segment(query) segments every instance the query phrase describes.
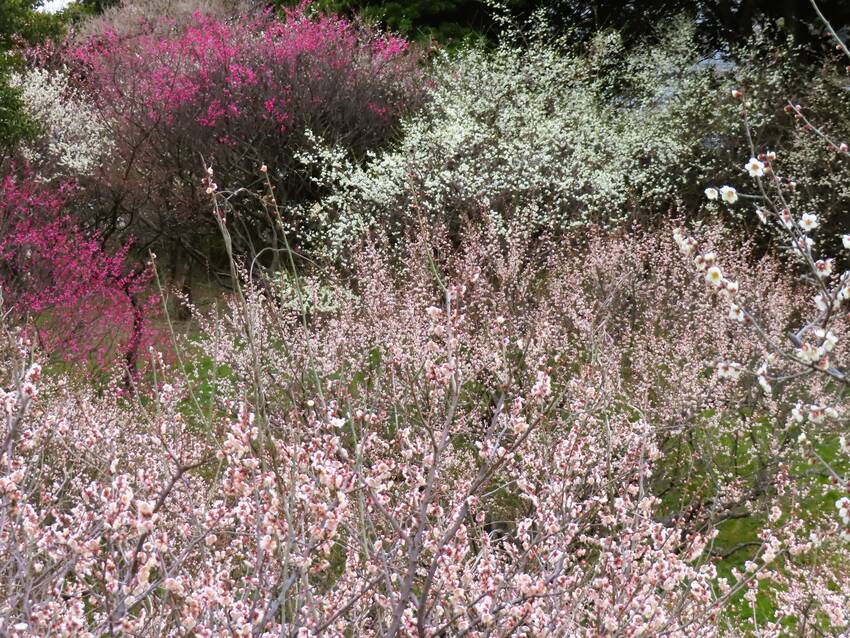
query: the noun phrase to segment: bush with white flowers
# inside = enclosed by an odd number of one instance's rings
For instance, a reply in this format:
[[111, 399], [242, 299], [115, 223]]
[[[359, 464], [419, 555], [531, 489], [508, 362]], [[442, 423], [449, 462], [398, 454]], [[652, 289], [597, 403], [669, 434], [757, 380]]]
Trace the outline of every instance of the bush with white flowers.
[[95, 109], [82, 94], [71, 86], [65, 71], [31, 68], [13, 77], [13, 84], [20, 88], [26, 111], [40, 127], [40, 135], [22, 149], [26, 158], [38, 167], [43, 177], [88, 175], [93, 172], [110, 152], [112, 148], [111, 137], [102, 119], [98, 117]]
[[509, 39], [491, 53], [475, 47], [436, 61], [431, 99], [425, 110], [405, 121], [401, 139], [391, 151], [369, 156], [364, 165], [348, 161], [345, 154], [316, 142], [312, 151], [301, 155], [302, 162], [314, 169], [329, 194], [313, 211], [323, 219], [322, 229], [334, 252], [372, 228], [399, 238], [411, 227], [437, 223], [453, 231], [468, 221], [487, 217], [502, 234], [559, 231], [594, 221], [617, 222], [643, 212], [662, 213], [675, 204], [691, 179], [697, 157], [707, 151], [703, 138], [694, 135], [694, 123], [713, 120], [701, 98], [717, 73], [693, 62], [691, 27], [681, 24], [672, 29], [661, 46], [627, 54], [619, 35], [608, 33], [596, 38], [587, 52], [571, 53], [567, 42], [536, 39], [522, 48]]

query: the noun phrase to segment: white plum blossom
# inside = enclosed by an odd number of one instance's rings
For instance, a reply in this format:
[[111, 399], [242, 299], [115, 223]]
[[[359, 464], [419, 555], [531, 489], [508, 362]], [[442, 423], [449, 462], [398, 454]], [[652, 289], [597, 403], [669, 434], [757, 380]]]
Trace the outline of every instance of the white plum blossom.
[[723, 186], [720, 190], [722, 200], [728, 204], [734, 204], [738, 201], [739, 197], [737, 191], [734, 187], [728, 186]]
[[801, 218], [799, 224], [802, 230], [808, 232], [814, 229], [818, 226], [818, 218], [816, 214], [812, 213], [804, 213]]
[[709, 187], [704, 190], [707, 199], [714, 201], [718, 199], [719, 193], [717, 189], [713, 187]]
[[56, 71], [34, 68], [12, 76], [12, 83], [20, 90], [26, 112], [40, 127], [41, 135], [22, 149], [27, 159], [38, 164], [50, 163], [51, 167], [39, 166], [40, 170], [48, 172], [51, 178], [55, 172], [61, 175], [74, 176], [91, 174], [109, 154], [113, 145], [106, 124], [99, 118], [96, 108], [88, 102], [80, 92], [73, 89], [64, 70]]
[[802, 346], [796, 349], [795, 353], [799, 360], [804, 363], [811, 364], [816, 362], [821, 358], [822, 354], [818, 348], [809, 343], [803, 343]]
[[810, 405], [809, 408], [808, 418], [811, 422], [815, 424], [819, 424], [823, 422], [827, 416], [825, 410], [820, 406], [814, 405]]
[[815, 336], [823, 342], [823, 347], [826, 352], [832, 351], [837, 343], [839, 338], [830, 330], [828, 331], [820, 328], [815, 331]]
[[706, 273], [705, 278], [708, 283], [715, 287], [720, 287], [723, 282], [723, 278], [722, 271], [716, 266], [711, 266]]
[[726, 378], [734, 380], [740, 376], [741, 370], [740, 364], [733, 362], [728, 362], [722, 361], [717, 364], [717, 374], [719, 378]]
[[796, 250], [800, 252], [805, 254], [810, 252], [815, 245], [815, 241], [810, 237], [805, 235], [797, 239], [791, 241], [791, 247]]
[[765, 172], [765, 166], [763, 162], [752, 156], [744, 168], [748, 171], [750, 177], [762, 177]]
[[695, 239], [691, 237], [688, 237], [681, 240], [681, 242], [677, 241], [677, 246], [678, 244], [680, 250], [684, 255], [689, 256], [696, 252], [697, 247], [697, 243]]
[[842, 241], [844, 248], [850, 250], [850, 234], [846, 234], [842, 235]]
[[730, 307], [729, 314], [729, 319], [739, 322], [743, 322], [745, 319], [745, 313], [743, 309], [738, 305], [733, 303]]
[[844, 524], [845, 526], [850, 524], [850, 498], [845, 496], [836, 501], [835, 505], [838, 510], [839, 516]]
[[815, 267], [817, 275], [821, 278], [825, 278], [829, 276], [833, 271], [833, 263], [834, 263], [832, 259], [828, 259], [824, 260], [823, 259], [815, 261]]

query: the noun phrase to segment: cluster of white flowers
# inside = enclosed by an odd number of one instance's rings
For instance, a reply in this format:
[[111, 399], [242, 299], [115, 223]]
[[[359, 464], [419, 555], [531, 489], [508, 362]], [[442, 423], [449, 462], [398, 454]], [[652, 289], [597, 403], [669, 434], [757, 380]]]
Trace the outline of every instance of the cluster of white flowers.
[[826, 419], [830, 419], [834, 420], [840, 418], [840, 413], [835, 407], [829, 406], [825, 407], [820, 405], [806, 405], [799, 402], [791, 409], [790, 422], [795, 423], [803, 423], [807, 421], [817, 425], [823, 423]]
[[838, 509], [839, 515], [841, 519], [845, 526], [850, 526], [850, 498], [845, 496], [840, 499], [836, 502], [836, 508]]
[[726, 185], [728, 186], [722, 186], [719, 190], [713, 187], [709, 187], [705, 189], [705, 194], [708, 199], [712, 201], [718, 200], [718, 197], [728, 204], [735, 204], [738, 200], [738, 194], [736, 188]]
[[724, 361], [717, 364], [717, 374], [719, 378], [737, 379], [740, 375], [742, 370], [742, 366], [735, 362], [728, 362]]
[[[726, 278], [717, 263], [716, 252], [707, 252], [703, 254], [697, 254], [693, 258], [694, 265], [698, 271], [704, 273], [704, 278], [723, 298], [731, 303], [730, 317], [738, 320], [740, 308], [731, 302], [741, 289], [737, 281]], [[687, 257], [691, 257], [696, 253], [697, 243], [692, 237], [686, 235], [682, 229], [676, 229], [673, 233], [673, 238], [681, 252]]]
[[[821, 315], [790, 335], [794, 348], [790, 353], [770, 344], [773, 351], [755, 374], [766, 395], [772, 396], [772, 388], [768, 380], [768, 364], [775, 364], [780, 356], [803, 366], [804, 371], [820, 370], [841, 381], [846, 381], [846, 373], [830, 362], [840, 338], [831, 328], [837, 313], [850, 298], [850, 272], [842, 273], [835, 278], [836, 259], [816, 256], [814, 252], [815, 240], [809, 235], [824, 225], [816, 212], [804, 212], [797, 217], [792, 211], [799, 202], [794, 200], [796, 185], [792, 180], [778, 176], [773, 172], [777, 154], [771, 151], [750, 158], [743, 168], [759, 186], [760, 195], [749, 196], [764, 202], [755, 209], [761, 223], [772, 227], [788, 240], [791, 251], [815, 277], [811, 280], [818, 292], [814, 296], [814, 304]], [[812, 432], [827, 431], [822, 427], [806, 430], [805, 425], [823, 426], [830, 421], [834, 423], [842, 419], [845, 411], [840, 405], [806, 404], [799, 400], [790, 411], [787, 426], [798, 426], [797, 445], [808, 448], [818, 442], [810, 439]], [[723, 292], [725, 279], [715, 260], [715, 253], [698, 254], [698, 242], [679, 228], [673, 234], [681, 253], [693, 258], [697, 269], [704, 272], [706, 281], [716, 290]], [[834, 502], [844, 528], [839, 535], [842, 540], [850, 540], [850, 499], [844, 495]], [[709, 200], [721, 199], [730, 205], [739, 199], [736, 190], [729, 186], [719, 190], [710, 186], [704, 193]], [[738, 364], [724, 361], [717, 364], [717, 374], [719, 378], [737, 379], [743, 370]], [[728, 313], [729, 320], [743, 322], [750, 318], [745, 310], [733, 302]], [[836, 484], [850, 485], [828, 461], [822, 461]], [[838, 449], [843, 455], [848, 453], [847, 437], [843, 434], [838, 437]], [[844, 249], [850, 249], [850, 235], [844, 234], [841, 238]], [[837, 145], [829, 142], [836, 151], [846, 153], [846, 144]], [[810, 542], [815, 546], [820, 545], [820, 538], [813, 531]], [[799, 370], [794, 373], [783, 373], [785, 380], [801, 374]], [[801, 117], [800, 105], [790, 108]], [[741, 91], [733, 91], [733, 98], [742, 98]], [[772, 197], [765, 193], [766, 186], [776, 194]], [[767, 186], [761, 179], [771, 177]]]
[[829, 364], [829, 355], [834, 349], [838, 341], [838, 337], [830, 330], [825, 330], [818, 327], [813, 333], [819, 345], [806, 342], [794, 349], [794, 354], [799, 361], [805, 364], [810, 364], [820, 368], [826, 369]]
[[112, 149], [111, 137], [93, 105], [70, 86], [67, 75], [63, 72], [32, 68], [13, 76], [13, 84], [20, 89], [27, 114], [40, 126], [40, 136], [22, 149], [26, 157], [37, 165], [42, 174], [49, 177], [83, 175], [89, 174], [99, 166]]
[[[617, 35], [600, 36], [585, 56], [571, 55], [555, 43], [522, 47], [507, 42], [492, 52], [473, 48], [437, 61], [430, 101], [423, 111], [404, 121], [399, 142], [392, 149], [366, 157], [365, 164], [355, 164], [339, 149], [323, 148], [321, 140], [299, 159], [319, 174], [317, 180], [330, 194], [312, 210], [320, 219], [323, 236], [338, 253], [370, 227], [397, 234], [422, 220], [437, 220], [456, 228], [466, 216], [487, 218], [502, 235], [568, 228], [592, 221], [616, 221], [630, 216], [636, 207], [656, 208], [675, 201], [688, 177], [680, 169], [695, 146], [679, 96], [685, 93], [683, 85], [705, 75], [705, 68], [681, 73], [690, 63], [667, 50], [678, 43], [685, 57], [690, 33], [684, 29], [670, 36], [663, 54], [651, 49], [627, 55]], [[623, 59], [622, 73], [643, 91], [626, 101], [611, 94], [598, 68], [612, 59]]]

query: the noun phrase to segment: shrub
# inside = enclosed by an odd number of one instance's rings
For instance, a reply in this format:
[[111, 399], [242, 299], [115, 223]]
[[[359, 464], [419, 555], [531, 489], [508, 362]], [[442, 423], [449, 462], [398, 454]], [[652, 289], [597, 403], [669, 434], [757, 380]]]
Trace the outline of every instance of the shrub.
[[[258, 182], [260, 167], [265, 164], [283, 202], [307, 202], [315, 191], [293, 161], [293, 154], [303, 145], [306, 128], [321, 132], [356, 155], [383, 143], [394, 133], [399, 116], [418, 100], [416, 61], [405, 40], [375, 32], [357, 24], [331, 16], [310, 16], [303, 7], [287, 11], [283, 20], [266, 11], [231, 20], [197, 12], [185, 21], [142, 21], [126, 33], [105, 29], [72, 47], [66, 55], [98, 108], [100, 125], [108, 129], [115, 147], [112, 160], [83, 183], [87, 206], [104, 232], [119, 230], [135, 234], [141, 242], [203, 259], [199, 246], [215, 234], [215, 223], [207, 208], [201, 181], [205, 164], [213, 166], [221, 185], [250, 187]], [[239, 210], [242, 222], [241, 251], [268, 244], [277, 236], [276, 221], [258, 213], [253, 205]], [[312, 219], [286, 216], [286, 231], [299, 242], [313, 225]]]
[[42, 68], [32, 68], [14, 76], [11, 84], [20, 90], [25, 112], [39, 126], [39, 134], [24, 144], [21, 149], [24, 156], [34, 170], [44, 179], [80, 177], [90, 175], [103, 168], [103, 164], [111, 161], [112, 141], [105, 125], [99, 120], [97, 111], [81, 92], [72, 87], [66, 72], [60, 70], [52, 71]]
[[622, 222], [656, 223], [673, 209], [695, 219], [723, 217], [730, 224], [753, 229], [753, 216], [715, 206], [701, 196], [706, 183], [736, 183], [744, 172], [730, 165], [730, 158], [746, 153], [749, 143], [737, 125], [734, 107], [723, 97], [736, 87], [744, 87], [761, 144], [784, 151], [788, 174], [802, 185], [796, 196], [802, 206], [821, 208], [824, 220], [841, 214], [846, 179], [826, 146], [799, 132], [783, 109], [786, 95], [793, 95], [814, 113], [828, 112], [827, 127], [836, 134], [847, 131], [847, 94], [833, 91], [839, 81], [832, 58], [826, 55], [821, 64], [812, 64], [813, 54], [769, 27], [727, 54], [708, 61], [697, 56], [693, 22], [679, 21], [666, 29], [655, 44], [627, 49], [617, 33], [601, 32], [582, 50], [554, 38], [542, 27], [528, 26], [518, 35], [506, 36], [495, 52], [473, 47], [437, 61], [431, 98], [423, 111], [403, 120], [402, 139], [391, 149], [370, 155], [367, 164], [355, 163], [316, 134], [313, 147], [300, 155], [302, 162], [317, 171], [316, 181], [327, 191], [317, 210], [323, 221], [321, 235], [333, 256], [345, 255], [351, 243], [368, 232], [388, 233], [396, 244], [413, 228], [444, 226], [456, 237], [467, 222], [487, 218], [503, 235], [559, 232], [593, 223], [616, 225]]
[[[427, 260], [447, 239], [425, 235], [409, 246], [405, 271], [393, 271], [392, 261], [371, 246], [359, 251], [355, 279], [327, 283], [355, 295], [336, 308], [320, 310], [305, 327], [299, 310], [282, 310], [247, 282], [218, 317], [203, 317], [199, 342], [182, 346], [197, 359], [188, 374], [157, 368], [158, 384], [140, 404], [39, 380], [41, 369], [10, 351], [5, 396], [3, 500], [0, 618], [18, 632], [122, 631], [140, 633], [219, 635], [417, 635], [430, 632], [521, 635], [740, 635], [734, 619], [722, 615], [741, 596], [771, 595], [771, 584], [804, 558], [815, 574], [808, 582], [823, 594], [829, 570], [808, 535], [821, 521], [800, 515], [806, 499], [774, 456], [752, 479], [722, 467], [698, 475], [716, 489], [704, 500], [670, 501], [664, 440], [681, 435], [684, 446], [703, 427], [724, 427], [723, 419], [700, 416], [704, 408], [737, 405], [739, 388], [704, 371], [701, 358], [725, 357], [740, 344], [698, 289], [702, 285], [657, 248], [672, 243], [658, 234], [598, 239], [579, 255], [530, 254], [522, 242], [501, 250], [495, 233], [468, 235], [459, 252]], [[727, 549], [716, 535], [726, 518], [744, 511], [757, 520], [748, 562], [729, 577], [718, 575], [715, 551]], [[664, 315], [684, 297], [696, 315]], [[700, 452], [690, 451], [681, 466], [701, 473]], [[614, 322], [620, 302], [636, 310], [630, 321]], [[671, 333], [669, 341], [653, 334], [653, 316]], [[652, 371], [669, 366], [670, 381], [656, 380]], [[781, 287], [763, 297], [772, 305], [785, 294]], [[754, 501], [748, 486], [762, 486]]]
[[113, 253], [107, 252], [96, 237], [87, 236], [64, 210], [68, 188], [38, 186], [26, 171], [19, 175], [7, 174], [0, 183], [0, 284], [7, 311], [11, 311], [16, 319], [27, 324], [30, 337], [41, 349], [67, 360], [90, 360], [99, 365], [109, 365], [119, 356], [133, 370], [139, 351], [149, 346], [151, 335], [147, 315], [152, 299], [144, 300], [151, 272], [143, 267], [129, 268], [126, 263], [127, 245]]
[[330, 166], [323, 174], [330, 193], [321, 203], [330, 245], [339, 252], [347, 242], [374, 228], [386, 229], [398, 240], [410, 227], [446, 225], [455, 235], [468, 219], [486, 217], [503, 234], [564, 230], [592, 222], [612, 222], [654, 215], [675, 205], [689, 185], [691, 159], [701, 153], [702, 136], [694, 136], [694, 126], [713, 119], [709, 106], [697, 98], [712, 81], [712, 69], [695, 66], [690, 47], [692, 33], [683, 23], [662, 48], [625, 57], [623, 44], [615, 34], [600, 34], [586, 54], [572, 53], [566, 44], [533, 34], [524, 46], [508, 38], [493, 52], [471, 47], [454, 57], [443, 57], [436, 66], [432, 96], [424, 111], [403, 121], [403, 136], [396, 148], [373, 156], [367, 166], [351, 165], [318, 136], [316, 149], [301, 156], [307, 165]]
[[0, 160], [6, 157], [20, 141], [29, 137], [33, 132], [32, 122], [26, 115], [20, 93], [10, 84], [11, 74], [19, 62], [18, 49], [27, 45], [32, 45], [49, 37], [58, 35], [62, 29], [61, 21], [50, 15], [36, 10], [39, 4], [38, 0], [0, 0]]

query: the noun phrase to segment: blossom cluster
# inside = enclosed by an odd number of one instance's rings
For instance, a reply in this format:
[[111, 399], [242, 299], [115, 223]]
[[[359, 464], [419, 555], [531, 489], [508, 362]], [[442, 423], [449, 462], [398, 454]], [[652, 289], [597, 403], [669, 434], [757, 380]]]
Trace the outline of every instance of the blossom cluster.
[[[436, 58], [428, 101], [422, 110], [403, 120], [399, 145], [369, 154], [365, 163], [355, 162], [316, 130], [315, 144], [298, 156], [328, 193], [316, 207], [323, 220], [322, 237], [331, 253], [339, 255], [369, 231], [389, 234], [391, 239], [402, 240], [410, 228], [438, 224], [456, 233], [465, 223], [485, 218], [504, 235], [535, 233], [581, 227], [591, 222], [614, 223], [647, 210], [659, 210], [674, 203], [688, 180], [681, 166], [699, 150], [691, 131], [685, 131], [692, 106], [664, 98], [671, 92], [684, 95], [708, 79], [710, 72], [694, 67], [682, 75], [675, 67], [687, 64], [687, 43], [692, 34], [684, 24], [671, 29], [660, 48], [628, 54], [617, 35], [599, 35], [588, 53], [573, 53], [567, 41], [553, 41], [540, 34], [504, 38], [496, 51], [474, 48]], [[623, 58], [623, 79], [645, 89], [624, 105], [611, 94], [597, 67], [616, 57]], [[533, 43], [520, 43], [527, 36]]]
[[[813, 387], [812, 377], [821, 376], [827, 380], [824, 389], [837, 384], [838, 392], [833, 389], [816, 402], [797, 401], [788, 412], [786, 430], [797, 429], [796, 442], [830, 477], [832, 486], [850, 491], [850, 475], [846, 473], [847, 447], [841, 424], [846, 408], [842, 399], [842, 390], [847, 382], [846, 355], [846, 309], [850, 294], [850, 271], [838, 272], [836, 259], [828, 256], [818, 233], [822, 221], [816, 212], [795, 210], [795, 181], [783, 174], [780, 159], [775, 151], [757, 152], [753, 145], [753, 155], [743, 168], [752, 180], [755, 193], [746, 196], [755, 203], [755, 214], [760, 223], [769, 228], [782, 243], [795, 268], [806, 275], [807, 285], [801, 291], [809, 301], [799, 310], [800, 316], [785, 335], [769, 335], [762, 326], [763, 310], [752, 300], [743, 300], [737, 283], [726, 278], [716, 260], [715, 252], [702, 250], [698, 241], [680, 229], [674, 230], [674, 240], [683, 254], [692, 259], [697, 269], [705, 273], [705, 279], [730, 306], [729, 319], [747, 324], [763, 344], [763, 361], [753, 374], [767, 395], [772, 394], [771, 380], [782, 387], [787, 394], [801, 378], [809, 380], [808, 389]], [[835, 142], [811, 124], [802, 113], [802, 107], [789, 103], [788, 111], [794, 114], [805, 130], [822, 139], [838, 153], [848, 153], [846, 144]], [[844, 494], [834, 500], [841, 526], [838, 536], [850, 541], [850, 500]], [[720, 361], [717, 370], [719, 377], [737, 379], [745, 368], [740, 363]], [[734, 90], [731, 96], [741, 102], [741, 113], [748, 138], [753, 139], [748, 113], [748, 104], [742, 91]], [[836, 442], [837, 457], [826, 459], [824, 450]], [[728, 205], [738, 202], [738, 193], [732, 189], [734, 197], [722, 197]], [[718, 191], [709, 187], [705, 192], [708, 199], [717, 199]], [[841, 236], [844, 249], [850, 248], [850, 236]]]
[[[850, 626], [850, 449], [845, 428], [850, 277], [822, 209], [804, 206], [781, 144], [756, 148], [752, 128], [763, 116], [740, 88], [727, 109], [742, 114], [748, 148], [731, 171], [683, 167], [722, 148], [695, 123], [712, 107], [699, 96], [718, 76], [689, 58], [691, 32], [680, 24], [660, 47], [628, 53], [617, 35], [601, 34], [581, 54], [538, 33], [529, 47], [506, 40], [493, 52], [472, 48], [437, 58], [423, 107], [418, 57], [407, 42], [338, 17], [319, 15], [305, 4], [277, 16], [196, 11], [191, 17], [129, 20], [121, 6], [61, 46], [62, 70], [46, 63], [19, 77], [43, 118], [42, 178], [74, 172], [76, 187], [40, 182], [27, 169], [5, 173], [0, 189], [0, 636], [334, 637], [519, 636], [720, 638], [846, 635]], [[123, 233], [139, 233], [142, 245], [168, 244], [176, 272], [188, 252], [224, 284], [210, 313], [188, 304], [188, 336], [166, 316], [173, 340], [165, 352], [152, 339], [147, 290], [155, 270], [132, 266]], [[777, 253], [741, 238], [711, 217], [744, 219], [744, 211], [780, 238]], [[54, 354], [122, 363], [83, 383], [75, 369], [47, 365]], [[812, 125], [802, 106], [788, 105], [799, 128], [843, 157], [848, 147]], [[702, 201], [703, 221], [661, 219], [688, 192]], [[67, 107], [92, 120], [72, 134], [50, 119]], [[126, 375], [143, 354], [151, 360], [144, 375]], [[323, 246], [330, 261], [314, 260], [304, 247]], [[102, 134], [104, 145], [66, 151]], [[613, 56], [625, 61], [616, 77], [607, 71]]]
[[66, 360], [90, 361], [106, 367], [123, 355], [131, 367], [139, 353], [152, 343], [153, 335], [149, 321], [157, 303], [147, 289], [152, 275], [148, 268], [134, 268], [127, 263], [129, 244], [109, 252], [98, 238], [83, 231], [67, 212], [66, 204], [71, 194], [69, 186], [57, 187], [36, 183], [32, 173], [25, 171], [18, 174], [9, 174], [0, 181], [0, 289], [5, 313], [11, 313], [16, 320], [28, 325], [32, 337], [43, 350]]
[[[669, 230], [621, 237], [598, 235], [581, 252], [539, 255], [528, 241], [515, 241], [505, 250], [497, 231], [476, 232], [430, 265], [421, 256], [452, 239], [426, 234], [411, 245], [401, 267], [374, 245], [356, 256], [353, 279], [332, 278], [324, 286], [345, 303], [325, 305], [304, 322], [305, 305], [280, 306], [264, 287], [247, 279], [218, 315], [199, 315], [200, 335], [178, 345], [182, 356], [206, 363], [171, 368], [156, 358], [155, 382], [134, 399], [116, 390], [99, 393], [42, 373], [25, 342], [11, 334], [5, 356], [3, 454], [0, 458], [0, 548], [3, 562], [0, 624], [7, 635], [193, 635], [412, 636], [423, 634], [526, 635], [726, 636], [747, 631], [730, 613], [736, 602], [780, 593], [785, 614], [829, 614], [834, 627], [847, 627], [847, 602], [828, 593], [840, 576], [818, 552], [843, 556], [827, 523], [801, 517], [810, 490], [788, 473], [800, 461], [795, 449], [780, 448], [781, 433], [743, 415], [737, 422], [726, 415], [742, 400], [738, 385], [721, 382], [693, 362], [740, 353], [739, 334], [724, 331], [724, 318], [671, 256]], [[757, 299], [773, 310], [778, 327], [787, 316], [796, 292], [781, 284], [779, 265], [767, 258], [740, 278], [742, 290], [772, 278], [778, 282]], [[719, 573], [725, 519], [752, 516], [758, 534], [730, 574]], [[759, 444], [731, 459], [728, 444], [740, 435]], [[734, 251], [719, 252], [715, 262], [741, 266], [748, 262]], [[753, 483], [733, 471], [740, 462], [757, 469]], [[805, 566], [814, 576], [788, 583], [788, 574]], [[545, 294], [531, 295], [544, 272], [549, 278]], [[686, 451], [701, 440], [699, 467]], [[773, 406], [769, 396], [754, 404], [767, 415]], [[775, 633], [789, 619], [762, 620]], [[814, 584], [807, 598], [793, 582]], [[778, 454], [765, 462], [761, 446]]]
[[[220, 183], [252, 190], [262, 164], [282, 197], [294, 203], [309, 200], [314, 189], [293, 160], [293, 155], [304, 143], [304, 130], [311, 129], [358, 155], [384, 144], [396, 130], [399, 118], [420, 100], [416, 54], [406, 40], [333, 15], [317, 14], [306, 5], [286, 10], [279, 18], [273, 11], [249, 11], [237, 18], [198, 11], [189, 16], [140, 20], [132, 28], [118, 29], [103, 20], [98, 31], [68, 40], [56, 54], [69, 68], [94, 108], [93, 120], [113, 145], [110, 161], [82, 181], [89, 213], [86, 222], [121, 231], [171, 252], [186, 252], [192, 242], [217, 239], [216, 226], [207, 209], [199, 178], [204, 164], [214, 166]], [[247, 243], [268, 243], [276, 236], [276, 221], [268, 219], [251, 206], [241, 210]], [[302, 237], [312, 220], [287, 216], [286, 233]]]
[[14, 86], [20, 89], [24, 105], [29, 115], [40, 127], [40, 133], [35, 140], [28, 141], [23, 150], [24, 157], [37, 167], [42, 178], [67, 177], [92, 174], [108, 158], [112, 150], [111, 138], [106, 124], [99, 119], [97, 111], [86, 97], [71, 87], [66, 73], [61, 70], [52, 71], [42, 68], [30, 68], [12, 78]]

